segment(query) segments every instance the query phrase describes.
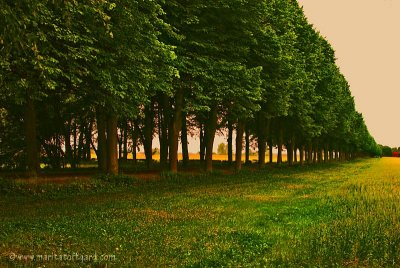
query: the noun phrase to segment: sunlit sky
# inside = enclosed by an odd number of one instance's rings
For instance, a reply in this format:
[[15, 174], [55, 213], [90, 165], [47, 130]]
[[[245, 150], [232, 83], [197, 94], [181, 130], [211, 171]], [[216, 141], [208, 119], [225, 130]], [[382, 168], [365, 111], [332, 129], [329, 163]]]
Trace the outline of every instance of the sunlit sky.
[[400, 78], [400, 0], [298, 0], [311, 24], [331, 43], [336, 53], [337, 63], [350, 85], [355, 101], [357, 110], [362, 113], [371, 134], [379, 144], [400, 147]]

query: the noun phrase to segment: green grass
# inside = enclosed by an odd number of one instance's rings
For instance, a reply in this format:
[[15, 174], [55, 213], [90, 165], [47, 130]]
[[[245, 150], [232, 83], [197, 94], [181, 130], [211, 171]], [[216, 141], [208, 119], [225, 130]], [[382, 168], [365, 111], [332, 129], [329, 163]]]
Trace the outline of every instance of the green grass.
[[[144, 181], [122, 178], [121, 182], [108, 178], [95, 179], [66, 186], [54, 185], [28, 186], [0, 181], [0, 264], [13, 266], [52, 267], [67, 266], [78, 267], [161, 267], [168, 266], [193, 267], [400, 267], [400, 159], [390, 159], [384, 158], [309, 167], [267, 169], [260, 171], [244, 171], [235, 175], [207, 174], [194, 176], [162, 174], [161, 180]], [[48, 254], [75, 254], [81, 255], [102, 254], [115, 255], [115, 261], [39, 261], [9, 260], [13, 254], [29, 255]]]

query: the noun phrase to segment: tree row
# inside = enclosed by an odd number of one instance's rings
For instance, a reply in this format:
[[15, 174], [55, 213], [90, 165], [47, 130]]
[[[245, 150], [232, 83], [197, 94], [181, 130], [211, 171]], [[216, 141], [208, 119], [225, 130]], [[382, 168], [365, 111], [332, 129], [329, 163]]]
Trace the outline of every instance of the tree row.
[[118, 159], [126, 160], [131, 153], [134, 159], [139, 146], [143, 146], [147, 164], [151, 165], [153, 152], [152, 140], [157, 135], [160, 145], [160, 166], [176, 173], [178, 169], [178, 145], [182, 143], [183, 163], [188, 161], [188, 136], [197, 136], [200, 140], [200, 157], [207, 171], [212, 171], [213, 146], [216, 133], [220, 131], [227, 135], [229, 161], [233, 163], [232, 152], [235, 145], [235, 167], [241, 169], [244, 135], [247, 148], [250, 140], [257, 143], [260, 167], [264, 166], [267, 148], [278, 147], [278, 163], [282, 163], [282, 150], [286, 148], [289, 162], [316, 162], [380, 154], [381, 150], [369, 133], [361, 114], [356, 111], [349, 85], [337, 66], [333, 48], [307, 21], [297, 1], [277, 0], [218, 0], [179, 0], [163, 1], [129, 0], [105, 1], [1, 0], [0, 75], [0, 124], [3, 129], [0, 134], [0, 159], [2, 167], [26, 169], [35, 176], [40, 169], [40, 163], [45, 162], [55, 168], [69, 165], [76, 166], [82, 161], [91, 158], [91, 150], [96, 152], [100, 172], [118, 174]]

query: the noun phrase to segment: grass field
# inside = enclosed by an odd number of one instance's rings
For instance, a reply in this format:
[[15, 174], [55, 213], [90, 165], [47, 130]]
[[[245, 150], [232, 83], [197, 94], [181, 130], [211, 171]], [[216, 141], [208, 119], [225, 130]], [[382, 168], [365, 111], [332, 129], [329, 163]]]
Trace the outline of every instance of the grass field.
[[235, 175], [224, 175], [219, 172], [201, 175], [175, 175], [164, 172], [159, 180], [134, 180], [124, 177], [119, 180], [110, 178], [94, 179], [66, 185], [39, 185], [15, 184], [0, 180], [0, 266], [58, 267], [62, 266], [83, 267], [167, 267], [171, 266], [190, 267], [400, 267], [400, 159], [385, 158], [363, 160], [346, 163], [287, 168], [269, 168], [259, 171], [245, 170]]

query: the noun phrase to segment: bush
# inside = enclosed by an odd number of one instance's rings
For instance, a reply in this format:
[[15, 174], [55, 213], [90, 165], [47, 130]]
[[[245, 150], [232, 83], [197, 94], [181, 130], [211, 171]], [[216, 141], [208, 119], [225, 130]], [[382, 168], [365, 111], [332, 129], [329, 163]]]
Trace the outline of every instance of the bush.
[[382, 156], [391, 157], [392, 157], [392, 149], [388, 146], [383, 146], [381, 147], [382, 151]]

